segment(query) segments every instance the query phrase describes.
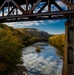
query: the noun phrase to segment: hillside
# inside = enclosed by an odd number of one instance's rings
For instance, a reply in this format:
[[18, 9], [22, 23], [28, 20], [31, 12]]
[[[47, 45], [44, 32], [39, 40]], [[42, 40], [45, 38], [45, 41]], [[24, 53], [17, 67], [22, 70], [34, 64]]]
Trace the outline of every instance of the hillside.
[[4, 24], [0, 24], [0, 27], [6, 30], [7, 31], [11, 31], [13, 35], [18, 37], [22, 39], [19, 40], [22, 40], [23, 44], [26, 46], [31, 44], [35, 42], [42, 41], [48, 41], [48, 38], [52, 36], [52, 35], [47, 33], [47, 32], [39, 30], [35, 28], [21, 28], [15, 29], [12, 27], [10, 27]]
[[21, 55], [21, 50], [23, 46], [23, 40], [21, 38], [21, 33], [15, 29], [14, 29], [11, 27], [7, 26], [4, 24], [0, 24], [0, 75], [9, 75], [9, 72], [13, 71], [16, 67], [16, 64], [19, 63]]
[[20, 28], [18, 29], [17, 30], [24, 34], [25, 32], [25, 34], [29, 34], [31, 38], [32, 37], [36, 37], [40, 40], [37, 41], [48, 41], [48, 38], [53, 35], [47, 33], [47, 32], [39, 30], [35, 28]]

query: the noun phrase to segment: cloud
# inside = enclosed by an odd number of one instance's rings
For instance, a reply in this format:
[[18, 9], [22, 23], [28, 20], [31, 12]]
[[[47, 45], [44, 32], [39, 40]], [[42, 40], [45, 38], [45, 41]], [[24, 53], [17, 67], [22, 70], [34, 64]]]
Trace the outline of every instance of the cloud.
[[15, 28], [19, 28], [32, 26], [34, 25], [38, 26], [39, 24], [39, 22], [42, 23], [42, 21], [37, 22], [39, 21], [29, 21], [27, 22], [16, 22], [12, 23], [14, 22], [10, 23], [4, 23]]
[[54, 24], [61, 21], [59, 20], [47, 20], [43, 21], [45, 20], [41, 20], [39, 21], [33, 21], [21, 22], [17, 22], [5, 23], [6, 24], [9, 26], [16, 28], [21, 28], [34, 26], [45, 25], [47, 25], [47, 23], [52, 24]]

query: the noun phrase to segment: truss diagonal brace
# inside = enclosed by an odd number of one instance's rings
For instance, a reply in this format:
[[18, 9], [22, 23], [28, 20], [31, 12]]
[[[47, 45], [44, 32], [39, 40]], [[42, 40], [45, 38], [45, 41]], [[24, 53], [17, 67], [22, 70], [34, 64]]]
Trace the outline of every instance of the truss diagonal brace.
[[63, 10], [55, 1], [54, 4], [60, 11], [64, 11]]
[[11, 13], [15, 8], [14, 6], [9, 13], [10, 15]]
[[31, 9], [32, 12], [38, 5], [42, 0], [38, 0], [35, 4]]
[[25, 10], [21, 7], [13, 0], [11, 0], [12, 3], [24, 14], [25, 14]]
[[43, 6], [38, 12], [39, 14], [47, 5], [47, 4], [46, 2]]
[[6, 2], [5, 0], [4, 3], [1, 5], [0, 10], [3, 8]]

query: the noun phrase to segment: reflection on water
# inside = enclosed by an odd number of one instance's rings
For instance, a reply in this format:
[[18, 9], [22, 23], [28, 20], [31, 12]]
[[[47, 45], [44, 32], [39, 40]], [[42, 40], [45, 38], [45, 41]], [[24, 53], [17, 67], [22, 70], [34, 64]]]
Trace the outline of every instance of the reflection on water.
[[[25, 48], [25, 50], [24, 48], [22, 54], [23, 52], [23, 57], [22, 55], [24, 63], [23, 65], [26, 66], [27, 70], [28, 68], [29, 74], [30, 75], [62, 75], [62, 68], [63, 62], [61, 58], [60, 60], [60, 58], [56, 53], [57, 49], [53, 47], [52, 46], [47, 44], [48, 43], [35, 43], [35, 44]], [[36, 53], [35, 48], [36, 50], [37, 45], [38, 46], [41, 48], [41, 52], [40, 53]]]

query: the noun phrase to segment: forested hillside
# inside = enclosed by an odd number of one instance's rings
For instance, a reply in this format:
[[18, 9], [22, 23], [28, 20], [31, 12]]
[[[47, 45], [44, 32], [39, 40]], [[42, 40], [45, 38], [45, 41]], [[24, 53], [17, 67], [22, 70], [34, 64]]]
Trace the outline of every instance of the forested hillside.
[[20, 28], [18, 29], [17, 30], [24, 34], [29, 35], [30, 38], [29, 43], [32, 43], [38, 41], [48, 41], [48, 38], [51, 36], [53, 36], [47, 33], [48, 32], [37, 30], [39, 29], [31, 28]]

